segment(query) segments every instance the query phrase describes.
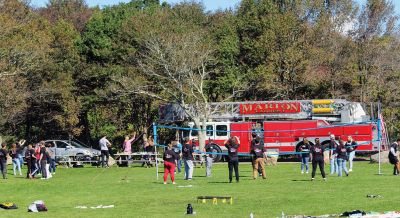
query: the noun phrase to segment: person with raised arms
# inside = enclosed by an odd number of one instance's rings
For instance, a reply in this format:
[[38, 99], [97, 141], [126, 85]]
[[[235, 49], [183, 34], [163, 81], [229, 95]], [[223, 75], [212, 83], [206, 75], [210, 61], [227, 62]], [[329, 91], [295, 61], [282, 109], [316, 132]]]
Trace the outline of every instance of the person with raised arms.
[[236, 182], [239, 182], [239, 171], [238, 167], [239, 163], [238, 156], [238, 149], [240, 145], [240, 141], [238, 137], [237, 136], [233, 136], [224, 142], [224, 144], [228, 151], [228, 159], [229, 179], [229, 183], [232, 183], [232, 176], [233, 170], [234, 168], [235, 172]]

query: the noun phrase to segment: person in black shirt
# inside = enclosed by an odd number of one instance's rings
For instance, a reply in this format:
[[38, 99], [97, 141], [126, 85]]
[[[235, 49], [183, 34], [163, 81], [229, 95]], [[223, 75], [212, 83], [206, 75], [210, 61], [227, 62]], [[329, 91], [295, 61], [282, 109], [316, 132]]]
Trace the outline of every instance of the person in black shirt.
[[31, 179], [34, 178], [34, 174], [32, 173], [36, 170], [35, 166], [36, 160], [35, 155], [35, 151], [32, 147], [32, 144], [29, 144], [28, 147], [25, 152], [25, 157], [27, 165], [27, 178]]
[[163, 156], [164, 164], [164, 184], [167, 184], [167, 178], [169, 173], [171, 178], [173, 184], [177, 184], [175, 182], [175, 168], [177, 159], [177, 155], [176, 154], [173, 150], [172, 148], [172, 144], [168, 144], [168, 146], [167, 151], [166, 149]]
[[389, 162], [394, 165], [393, 175], [399, 175], [400, 167], [400, 163], [398, 157], [398, 151], [399, 149], [400, 137], [397, 141], [392, 144], [391, 144], [389, 153], [388, 158], [389, 158]]
[[261, 171], [263, 179], [266, 179], [266, 175], [264, 165], [264, 155], [265, 149], [263, 144], [261, 144], [261, 140], [260, 137], [257, 136], [252, 142], [250, 152], [253, 158], [253, 179], [256, 179], [258, 175], [259, 168], [261, 168]]
[[232, 172], [234, 168], [235, 172], [236, 181], [239, 182], [239, 176], [238, 163], [239, 165], [238, 156], [238, 149], [240, 145], [240, 141], [238, 137], [237, 136], [233, 136], [226, 140], [224, 144], [228, 151], [228, 161], [229, 177], [229, 181], [231, 184], [232, 180]]
[[[251, 146], [253, 146], [255, 144], [257, 143], [255, 142], [257, 135], [259, 138], [260, 136], [255, 132], [252, 133], [252, 137]], [[262, 175], [262, 173], [261, 166], [259, 166], [257, 167], [258, 171], [258, 173], [261, 177]], [[254, 164], [255, 160], [253, 155], [251, 158], [252, 158], [252, 166], [254, 170]], [[264, 144], [262, 140], [261, 141], [261, 137], [260, 139], [260, 143], [263, 144]]]
[[47, 160], [47, 154], [45, 144], [44, 142], [40, 142], [40, 153], [39, 162], [41, 167], [42, 175], [42, 179], [46, 179], [47, 177], [47, 172], [46, 168]]
[[8, 152], [6, 147], [6, 143], [2, 143], [0, 151], [0, 169], [2, 173], [3, 177], [3, 179], [7, 179], [7, 158]]
[[314, 180], [317, 167], [317, 165], [319, 166], [321, 174], [325, 182], [326, 180], [324, 168], [324, 148], [321, 144], [319, 138], [316, 138], [315, 141], [315, 145], [311, 146], [310, 152], [310, 156], [312, 163], [312, 181]]
[[192, 144], [189, 143], [189, 138], [185, 138], [184, 140], [184, 144], [182, 148], [182, 158], [184, 162], [185, 168], [185, 175], [184, 179], [187, 180], [192, 180], [194, 166], [193, 163], [194, 158], [193, 157], [194, 152]]
[[211, 173], [213, 161], [213, 157], [211, 153], [213, 152], [213, 144], [210, 142], [206, 144], [203, 151], [209, 153], [205, 155], [206, 157], [206, 177], [211, 177]]
[[301, 152], [301, 171], [302, 175], [304, 172], [304, 168], [306, 171], [306, 173], [308, 173], [309, 167], [309, 160], [310, 144], [307, 138], [304, 138], [303, 141], [302, 145], [299, 148], [299, 152]]
[[346, 166], [346, 162], [348, 158], [347, 155], [347, 150], [343, 141], [344, 140], [339, 140], [339, 144], [336, 149], [337, 160], [338, 164], [338, 176], [341, 177], [342, 175], [342, 171], [344, 171], [347, 177], [349, 174]]

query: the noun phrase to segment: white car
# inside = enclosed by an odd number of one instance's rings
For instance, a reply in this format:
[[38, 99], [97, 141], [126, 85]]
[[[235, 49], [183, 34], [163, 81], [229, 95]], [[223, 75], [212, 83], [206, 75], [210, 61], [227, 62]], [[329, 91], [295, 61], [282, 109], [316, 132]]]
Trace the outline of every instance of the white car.
[[64, 158], [68, 157], [72, 157], [76, 159], [77, 160], [83, 160], [90, 159], [94, 157], [98, 156], [102, 153], [101, 152], [100, 150], [93, 149], [84, 145], [78, 143], [74, 141], [64, 140], [46, 140], [45, 143], [49, 143], [53, 146], [49, 148], [54, 152], [57, 159], [64, 157]]

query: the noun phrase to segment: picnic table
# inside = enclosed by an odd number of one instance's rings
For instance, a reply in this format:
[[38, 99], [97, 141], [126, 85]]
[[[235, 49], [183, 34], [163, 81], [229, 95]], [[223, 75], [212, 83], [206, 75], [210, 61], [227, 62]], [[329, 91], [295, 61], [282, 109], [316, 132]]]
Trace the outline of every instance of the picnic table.
[[[129, 154], [123, 152], [121, 153], [116, 153], [114, 156], [115, 159], [118, 166], [123, 165], [121, 164], [126, 163], [128, 166], [133, 163], [143, 163], [141, 164], [148, 162], [152, 165], [155, 163], [157, 157], [157, 161], [159, 162], [163, 162], [162, 157], [161, 159], [161, 154], [157, 152], [158, 153], [152, 152], [136, 152]], [[130, 157], [130, 159], [127, 158]]]

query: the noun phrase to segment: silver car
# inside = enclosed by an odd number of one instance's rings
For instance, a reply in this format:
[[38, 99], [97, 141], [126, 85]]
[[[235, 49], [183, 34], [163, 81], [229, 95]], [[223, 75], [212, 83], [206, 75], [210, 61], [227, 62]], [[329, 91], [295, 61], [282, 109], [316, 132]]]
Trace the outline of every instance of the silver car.
[[53, 147], [49, 148], [56, 154], [57, 159], [62, 158], [72, 157], [76, 159], [77, 160], [85, 160], [90, 159], [101, 154], [100, 150], [93, 149], [84, 145], [78, 143], [74, 141], [64, 140], [46, 140], [45, 143], [51, 143]]

